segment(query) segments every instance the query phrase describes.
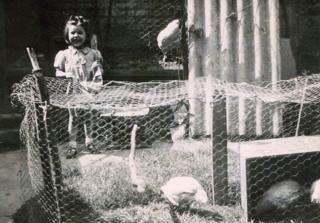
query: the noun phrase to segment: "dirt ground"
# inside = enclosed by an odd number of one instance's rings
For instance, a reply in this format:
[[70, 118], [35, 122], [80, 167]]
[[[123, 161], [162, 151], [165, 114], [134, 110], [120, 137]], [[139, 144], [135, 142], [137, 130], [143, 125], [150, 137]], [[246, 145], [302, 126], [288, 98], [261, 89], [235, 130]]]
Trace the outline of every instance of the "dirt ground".
[[23, 161], [23, 156], [25, 151], [20, 149], [15, 149], [17, 150], [12, 150], [0, 153], [0, 201], [1, 199], [0, 206], [0, 223], [5, 223], [12, 222], [11, 217], [21, 205], [20, 194], [21, 196], [21, 190], [20, 186], [18, 173], [20, 166]]

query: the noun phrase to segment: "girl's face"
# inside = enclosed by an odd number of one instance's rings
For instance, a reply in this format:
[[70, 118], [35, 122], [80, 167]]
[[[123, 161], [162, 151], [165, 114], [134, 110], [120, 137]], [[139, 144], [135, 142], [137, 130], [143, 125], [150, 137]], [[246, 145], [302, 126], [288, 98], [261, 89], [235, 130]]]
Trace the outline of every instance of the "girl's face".
[[86, 38], [86, 33], [83, 27], [81, 26], [73, 25], [69, 25], [68, 34], [68, 36], [70, 44], [76, 48], [81, 48], [85, 42]]

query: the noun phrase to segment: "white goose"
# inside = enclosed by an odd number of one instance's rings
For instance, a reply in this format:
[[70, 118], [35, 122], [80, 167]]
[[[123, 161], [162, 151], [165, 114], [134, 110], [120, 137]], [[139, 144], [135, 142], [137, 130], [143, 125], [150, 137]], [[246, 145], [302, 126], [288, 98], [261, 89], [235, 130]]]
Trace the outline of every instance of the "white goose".
[[131, 145], [129, 157], [129, 167], [130, 171], [131, 181], [134, 187], [138, 189], [136, 190], [141, 193], [145, 191], [146, 185], [145, 181], [140, 177], [137, 174], [137, 169], [135, 163], [134, 156], [135, 158], [136, 137], [136, 134], [138, 127], [135, 123], [131, 132]]

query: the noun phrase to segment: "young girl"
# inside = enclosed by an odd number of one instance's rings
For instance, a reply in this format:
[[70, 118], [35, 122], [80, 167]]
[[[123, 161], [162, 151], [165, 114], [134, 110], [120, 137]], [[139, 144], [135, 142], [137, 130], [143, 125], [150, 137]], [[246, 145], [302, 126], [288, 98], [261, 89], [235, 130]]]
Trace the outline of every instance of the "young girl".
[[[80, 93], [84, 91], [90, 92], [95, 90], [102, 85], [102, 75], [103, 71], [102, 64], [102, 58], [101, 53], [97, 50], [89, 47], [91, 36], [88, 21], [81, 16], [71, 16], [66, 23], [64, 31], [64, 36], [65, 40], [69, 46], [67, 49], [59, 51], [55, 57], [54, 66], [56, 70], [56, 77], [63, 77], [72, 78], [73, 82], [73, 93]], [[75, 109], [69, 109], [69, 124], [68, 128], [69, 136], [69, 147], [66, 153], [66, 158], [74, 158], [77, 153], [77, 143], [76, 139], [77, 133], [77, 125], [75, 125], [75, 121], [77, 114]], [[86, 148], [91, 152], [96, 152], [92, 137], [92, 129], [90, 125], [84, 123], [85, 141]]]

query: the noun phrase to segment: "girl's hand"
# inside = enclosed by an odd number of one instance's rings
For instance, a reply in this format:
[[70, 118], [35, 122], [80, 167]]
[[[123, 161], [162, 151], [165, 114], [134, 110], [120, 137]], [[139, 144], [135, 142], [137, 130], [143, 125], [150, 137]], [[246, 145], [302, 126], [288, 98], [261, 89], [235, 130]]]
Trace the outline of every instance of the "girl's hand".
[[70, 72], [65, 72], [65, 77], [68, 78], [73, 78], [74, 75]]
[[94, 70], [99, 67], [100, 68], [102, 68], [102, 66], [100, 62], [100, 61], [97, 60], [93, 62], [91, 68], [91, 70]]
[[70, 72], [64, 72], [60, 70], [57, 69], [56, 71], [56, 75], [57, 77], [61, 77], [72, 78], [73, 76], [74, 75]]

